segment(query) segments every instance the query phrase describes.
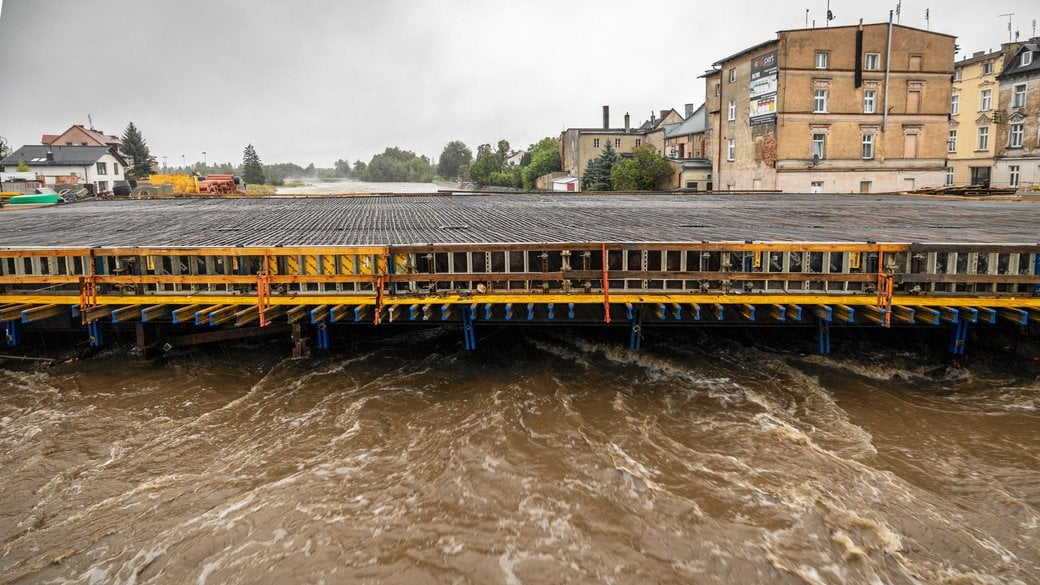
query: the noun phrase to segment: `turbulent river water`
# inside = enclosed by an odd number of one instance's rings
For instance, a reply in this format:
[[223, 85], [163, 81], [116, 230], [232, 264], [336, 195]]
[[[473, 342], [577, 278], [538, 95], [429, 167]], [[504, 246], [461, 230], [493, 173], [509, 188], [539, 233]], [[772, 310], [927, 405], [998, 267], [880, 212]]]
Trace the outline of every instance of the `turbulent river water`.
[[121, 349], [56, 368], [0, 363], [0, 583], [505, 583], [987, 583], [1038, 583], [1040, 572], [1040, 387], [1033, 367], [999, 351], [962, 362], [923, 353], [915, 343], [887, 347], [865, 341], [816, 357], [809, 346], [694, 332], [672, 333], [634, 354], [615, 338], [550, 329], [492, 331], [482, 335], [478, 352], [465, 352], [455, 327], [396, 333], [340, 343], [334, 351], [303, 360], [286, 360], [287, 348], [264, 345], [209, 347], [147, 363]]

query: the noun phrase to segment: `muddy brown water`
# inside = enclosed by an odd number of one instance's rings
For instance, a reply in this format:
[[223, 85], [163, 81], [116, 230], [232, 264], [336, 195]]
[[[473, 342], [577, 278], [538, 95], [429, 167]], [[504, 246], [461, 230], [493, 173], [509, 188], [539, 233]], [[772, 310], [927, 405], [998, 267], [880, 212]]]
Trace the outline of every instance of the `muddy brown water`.
[[633, 354], [617, 343], [571, 332], [544, 330], [492, 334], [476, 353], [463, 352], [455, 329], [436, 329], [353, 343], [309, 360], [292, 361], [272, 347], [239, 346], [182, 353], [153, 364], [133, 359], [121, 348], [59, 369], [0, 364], [0, 583], [507, 583], [958, 583], [1040, 583], [1040, 384], [1027, 369], [985, 359], [956, 363], [913, 350], [865, 345], [824, 357], [792, 349], [686, 333]]

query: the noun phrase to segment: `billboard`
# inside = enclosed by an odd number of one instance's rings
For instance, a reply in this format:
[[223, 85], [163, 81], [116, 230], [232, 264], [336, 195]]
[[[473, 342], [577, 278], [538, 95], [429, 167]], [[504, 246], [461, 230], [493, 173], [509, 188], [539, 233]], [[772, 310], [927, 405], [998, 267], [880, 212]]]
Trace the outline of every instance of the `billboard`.
[[751, 61], [750, 94], [750, 125], [775, 123], [776, 117], [776, 99], [778, 88], [778, 52], [775, 50], [755, 57]]

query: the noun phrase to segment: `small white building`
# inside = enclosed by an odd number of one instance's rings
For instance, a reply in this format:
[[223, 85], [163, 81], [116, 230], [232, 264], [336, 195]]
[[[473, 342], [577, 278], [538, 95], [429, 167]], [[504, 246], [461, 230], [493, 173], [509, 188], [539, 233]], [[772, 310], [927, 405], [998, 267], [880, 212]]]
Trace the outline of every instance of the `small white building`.
[[562, 176], [553, 179], [552, 183], [553, 187], [553, 191], [568, 191], [573, 192], [580, 191], [579, 186], [579, 180], [577, 177], [567, 176]]
[[525, 150], [521, 149], [510, 154], [506, 157], [505, 162], [506, 165], [512, 167], [519, 167], [526, 152]]
[[0, 172], [13, 172], [22, 161], [49, 186], [72, 184], [92, 185], [96, 193], [101, 194], [111, 192], [114, 182], [125, 180], [126, 161], [107, 146], [72, 146], [26, 145], [0, 161]]

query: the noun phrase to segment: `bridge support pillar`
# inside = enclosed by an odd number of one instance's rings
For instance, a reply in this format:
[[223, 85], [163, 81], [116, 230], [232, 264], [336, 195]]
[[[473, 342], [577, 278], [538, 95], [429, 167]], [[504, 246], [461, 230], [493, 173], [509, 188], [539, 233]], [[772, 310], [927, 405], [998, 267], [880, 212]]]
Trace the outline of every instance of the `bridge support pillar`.
[[327, 317], [319, 322], [316, 327], [316, 348], [320, 350], [325, 350], [329, 349], [329, 318]]
[[953, 327], [949, 349], [952, 355], [964, 355], [965, 351], [969, 324], [967, 321], [960, 321]]
[[464, 339], [465, 351], [474, 351], [476, 348], [476, 342], [474, 325], [475, 317], [475, 308], [468, 308], [461, 311], [462, 319], [462, 327]]
[[640, 308], [637, 308], [630, 312], [630, 349], [634, 351], [639, 351], [641, 347], [642, 336], [641, 331], [642, 321], [642, 317]]
[[88, 335], [90, 347], [97, 348], [102, 347], [104, 344], [101, 325], [101, 321], [93, 321], [88, 324]]
[[831, 338], [830, 325], [829, 321], [818, 317], [817, 320], [817, 337], [819, 353], [822, 355], [827, 355], [831, 353]]
[[310, 349], [308, 346], [308, 340], [302, 323], [297, 322], [291, 325], [291, 338], [293, 345], [293, 350], [292, 355], [293, 359], [302, 359], [310, 356]]
[[14, 347], [20, 344], [22, 336], [19, 321], [11, 320], [13, 321], [8, 321], [3, 324], [3, 345], [10, 347]]

